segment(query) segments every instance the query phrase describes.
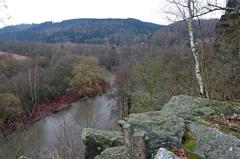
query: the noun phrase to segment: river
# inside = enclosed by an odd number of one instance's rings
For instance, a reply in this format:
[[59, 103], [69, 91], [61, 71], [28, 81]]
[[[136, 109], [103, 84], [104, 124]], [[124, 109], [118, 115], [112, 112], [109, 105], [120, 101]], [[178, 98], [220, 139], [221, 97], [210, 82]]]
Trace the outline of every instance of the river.
[[93, 98], [83, 99], [78, 102], [72, 104], [72, 106], [58, 113], [49, 116], [33, 124], [24, 132], [14, 133], [12, 138], [6, 143], [0, 147], [0, 159], [15, 159], [16, 153], [19, 146], [22, 143], [19, 153], [26, 156], [30, 157], [33, 159], [84, 159], [84, 151], [85, 147], [80, 137], [83, 129], [87, 127], [96, 128], [104, 130], [113, 130], [117, 129], [117, 123], [116, 125], [117, 115], [113, 112], [115, 105], [113, 99], [108, 96], [110, 95], [104, 94], [104, 95], [95, 97]]

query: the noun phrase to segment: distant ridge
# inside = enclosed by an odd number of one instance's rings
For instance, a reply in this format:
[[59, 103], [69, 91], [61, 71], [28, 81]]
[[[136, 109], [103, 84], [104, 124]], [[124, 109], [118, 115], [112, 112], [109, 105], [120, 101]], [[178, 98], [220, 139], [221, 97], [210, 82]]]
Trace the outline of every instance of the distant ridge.
[[[150, 41], [156, 45], [161, 46], [159, 45], [164, 45], [183, 44], [187, 44], [188, 46], [189, 41], [188, 36], [188, 32], [187, 27], [185, 22], [175, 22], [177, 23], [173, 23], [155, 32], [154, 33], [150, 38]], [[213, 42], [216, 36], [216, 32], [215, 29], [219, 19], [201, 19], [200, 21], [201, 27], [201, 31], [199, 27], [199, 22], [196, 20], [193, 21], [194, 27], [194, 35], [197, 41], [201, 39], [201, 36], [203, 36], [204, 40], [209, 42], [211, 41]]]
[[61, 22], [56, 23], [50, 22], [46, 22], [39, 24], [24, 24], [20, 25], [10, 26], [0, 29], [0, 40], [6, 40], [29, 41], [33, 41], [47, 43], [55, 43], [68, 42], [77, 43], [100, 44], [104, 44], [109, 43], [119, 45], [130, 44], [140, 42], [145, 40], [154, 32], [160, 29], [165, 26], [152, 23], [143, 22], [139, 20], [130, 18], [128, 19], [90, 19], [87, 18], [83, 19], [77, 19], [65, 20]]

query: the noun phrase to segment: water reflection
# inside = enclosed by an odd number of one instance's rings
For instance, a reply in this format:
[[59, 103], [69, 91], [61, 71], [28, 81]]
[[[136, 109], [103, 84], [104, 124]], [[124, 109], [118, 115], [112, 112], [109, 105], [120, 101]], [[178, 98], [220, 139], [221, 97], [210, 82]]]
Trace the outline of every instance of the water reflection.
[[[117, 117], [111, 113], [114, 107], [113, 100], [106, 95], [102, 95], [97, 97], [85, 100], [72, 104], [72, 107], [65, 110], [56, 114], [54, 114], [30, 126], [27, 130], [24, 139], [23, 145], [21, 150], [21, 154], [32, 157], [34, 159], [51, 159], [55, 158], [66, 159], [78, 159], [84, 158], [84, 146], [80, 138], [81, 131], [85, 127], [91, 127], [108, 130], [117, 128], [116, 123]], [[11, 140], [6, 144], [0, 148], [0, 158], [7, 159], [11, 159], [15, 157], [16, 153], [17, 146], [20, 141], [21, 133]]]

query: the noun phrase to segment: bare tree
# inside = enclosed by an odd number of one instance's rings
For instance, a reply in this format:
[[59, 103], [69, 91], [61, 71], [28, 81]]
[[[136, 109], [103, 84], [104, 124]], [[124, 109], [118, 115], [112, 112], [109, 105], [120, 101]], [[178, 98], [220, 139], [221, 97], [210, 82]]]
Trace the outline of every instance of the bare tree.
[[[185, 21], [187, 25], [191, 50], [194, 57], [195, 65], [195, 73], [197, 81], [198, 81], [200, 93], [201, 96], [208, 97], [208, 93], [204, 82], [203, 73], [203, 63], [200, 61], [204, 60], [198, 55], [200, 54], [196, 46], [195, 42], [196, 40], [194, 36], [194, 30], [195, 26], [194, 25], [193, 20], [196, 19], [200, 22], [199, 19], [210, 13], [217, 11], [235, 12], [239, 13], [240, 4], [239, 0], [225, 0], [221, 1], [213, 0], [167, 0], [168, 4], [169, 4], [173, 5], [174, 9], [172, 9], [172, 7], [170, 12], [167, 13], [171, 13], [171, 18], [168, 19], [172, 20], [174, 17], [174, 21]], [[203, 56], [203, 51], [204, 53], [203, 46], [203, 37], [201, 37], [202, 43], [201, 50], [202, 58]], [[200, 23], [198, 23], [200, 29], [201, 28]]]
[[39, 88], [40, 83], [39, 74], [39, 66], [38, 61], [33, 60], [32, 62], [31, 60], [29, 66], [28, 71], [28, 75], [25, 80], [28, 82], [30, 94], [31, 94], [31, 101], [33, 105], [33, 107], [31, 111], [30, 112], [29, 116], [25, 122], [26, 123], [22, 123], [23, 125], [23, 133], [22, 133], [20, 141], [18, 145], [16, 153], [16, 157], [19, 157], [21, 149], [23, 145], [26, 133], [27, 128], [29, 123], [31, 122], [31, 117], [32, 119], [33, 114], [39, 103], [39, 92], [40, 86]]
[[186, 22], [188, 30], [189, 38], [190, 45], [192, 53], [194, 58], [195, 64], [195, 75], [199, 85], [200, 96], [208, 97], [207, 93], [203, 79], [202, 75], [200, 58], [198, 49], [196, 47], [194, 35], [193, 27], [193, 22], [194, 18], [198, 17], [205, 12], [202, 11], [203, 7], [200, 7], [200, 6], [204, 5], [197, 0], [167, 0], [168, 2], [169, 3], [173, 5], [178, 9], [176, 10], [171, 12], [173, 16], [174, 14], [176, 19], [180, 20], [179, 19]]
[[221, 3], [223, 4], [218, 3], [218, 1], [216, 0], [207, 0], [207, 4], [204, 8], [204, 12], [201, 14], [206, 14], [216, 11], [220, 11], [218, 10], [222, 11], [233, 12], [238, 12], [238, 13], [240, 12], [239, 8], [240, 2], [239, 0], [225, 0]]

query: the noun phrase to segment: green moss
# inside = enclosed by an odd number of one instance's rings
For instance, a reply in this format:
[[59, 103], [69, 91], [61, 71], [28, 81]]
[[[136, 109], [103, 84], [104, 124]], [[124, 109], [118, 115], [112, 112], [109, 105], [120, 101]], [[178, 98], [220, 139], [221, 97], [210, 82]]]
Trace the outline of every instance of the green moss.
[[194, 138], [191, 134], [187, 133], [184, 138], [184, 149], [186, 150], [193, 151], [195, 149], [196, 145]]
[[183, 143], [185, 154], [186, 155], [188, 159], [202, 159], [202, 158], [194, 153], [193, 152], [195, 149], [197, 145], [196, 144], [194, 136], [188, 132], [185, 132], [183, 139]]
[[190, 143], [186, 143], [184, 146], [184, 149], [189, 150], [194, 150], [196, 146], [197, 145], [193, 142], [188, 142]]

